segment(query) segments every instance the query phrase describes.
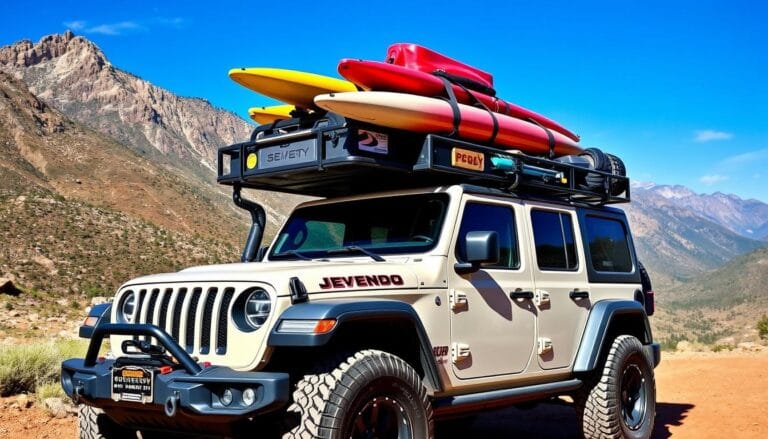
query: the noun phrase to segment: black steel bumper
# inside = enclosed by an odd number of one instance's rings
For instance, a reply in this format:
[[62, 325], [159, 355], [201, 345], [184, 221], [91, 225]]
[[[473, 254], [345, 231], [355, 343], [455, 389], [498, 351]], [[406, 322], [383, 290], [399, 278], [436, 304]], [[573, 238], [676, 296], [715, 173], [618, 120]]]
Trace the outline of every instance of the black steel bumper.
[[[261, 372], [239, 372], [227, 367], [214, 366], [202, 367], [165, 332], [156, 326], [144, 324], [103, 324], [94, 328], [86, 358], [65, 360], [62, 364], [62, 388], [73, 400], [104, 409], [106, 413], [123, 425], [134, 427], [169, 428], [190, 427], [219, 432], [223, 424], [229, 424], [285, 406], [289, 398], [289, 375], [285, 373]], [[152, 336], [181, 366], [168, 373], [158, 373], [154, 375], [152, 404], [112, 400], [112, 370], [115, 360], [98, 360], [97, 356], [104, 337], [112, 334], [134, 336]], [[251, 388], [256, 396], [251, 404], [243, 402], [243, 392]], [[233, 399], [229, 404], [222, 403], [221, 397], [226, 389], [230, 390]]]

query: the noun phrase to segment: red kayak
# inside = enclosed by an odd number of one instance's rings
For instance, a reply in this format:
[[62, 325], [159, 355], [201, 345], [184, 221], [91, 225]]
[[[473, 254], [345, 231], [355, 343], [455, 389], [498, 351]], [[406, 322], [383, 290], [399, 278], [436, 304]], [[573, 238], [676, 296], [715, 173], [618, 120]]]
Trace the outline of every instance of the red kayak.
[[[315, 104], [321, 108], [346, 117], [376, 125], [414, 132], [448, 134], [455, 130], [454, 111], [450, 103], [445, 100], [421, 96], [415, 94], [371, 91], [320, 94], [314, 98]], [[513, 117], [499, 114], [494, 117], [486, 110], [463, 104], [457, 104], [461, 119], [455, 136], [460, 139], [477, 142], [490, 143], [497, 147], [520, 150], [529, 154], [548, 155], [551, 147], [555, 156], [579, 154], [583, 151], [576, 142], [561, 134]], [[495, 120], [498, 130], [495, 136], [491, 140]]]
[[389, 46], [387, 53], [386, 62], [392, 64], [431, 74], [438, 71], [479, 84], [481, 88], [474, 88], [470, 85], [467, 86], [476, 90], [487, 89], [493, 89], [493, 78], [491, 74], [441, 54], [425, 47], [414, 44], [404, 43], [399, 43]]
[[[441, 78], [432, 74], [398, 65], [374, 61], [342, 59], [338, 66], [338, 71], [342, 76], [364, 89], [370, 91], [386, 91], [412, 94], [429, 97], [446, 96], [445, 84]], [[574, 141], [579, 141], [579, 136], [549, 118], [522, 107], [476, 91], [468, 90], [456, 85], [451, 86], [459, 103], [470, 104], [474, 103], [472, 96], [495, 112], [538, 124], [566, 136]]]

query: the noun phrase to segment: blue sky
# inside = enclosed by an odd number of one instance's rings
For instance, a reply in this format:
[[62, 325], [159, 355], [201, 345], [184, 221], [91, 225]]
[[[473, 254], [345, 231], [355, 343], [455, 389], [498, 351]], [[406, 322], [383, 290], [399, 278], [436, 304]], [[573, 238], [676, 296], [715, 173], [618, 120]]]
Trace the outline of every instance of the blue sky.
[[335, 75], [338, 59], [345, 57], [382, 60], [390, 43], [414, 41], [493, 73], [498, 96], [552, 117], [581, 135], [583, 146], [595, 146], [623, 157], [634, 180], [686, 185], [700, 192], [723, 191], [768, 202], [768, 39], [768, 3], [757, 1], [615, 1], [578, 3], [566, 1], [468, 1], [304, 2], [227, 2], [61, 1], [37, 1], [33, 13], [25, 1], [4, 2], [0, 9], [0, 46], [70, 29], [95, 41], [114, 65], [181, 95], [200, 97], [245, 116], [247, 107], [273, 103], [231, 82], [225, 74], [231, 67], [278, 67]]

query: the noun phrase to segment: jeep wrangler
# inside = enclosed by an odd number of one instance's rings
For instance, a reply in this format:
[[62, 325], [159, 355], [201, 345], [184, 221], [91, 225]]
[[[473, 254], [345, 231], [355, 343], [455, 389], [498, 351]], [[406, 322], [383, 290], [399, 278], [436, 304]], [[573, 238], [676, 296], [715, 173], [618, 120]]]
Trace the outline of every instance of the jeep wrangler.
[[[630, 188], [620, 160], [593, 148], [576, 157], [541, 158], [434, 135], [417, 135], [361, 124], [329, 113], [281, 121], [256, 128], [249, 141], [219, 148], [218, 182], [232, 186], [234, 203], [250, 213], [253, 221], [240, 263], [198, 267], [134, 279], [120, 287], [111, 303], [93, 307], [79, 332], [91, 341], [86, 356], [62, 363], [62, 388], [80, 407], [80, 437], [89, 439], [174, 433], [196, 436], [312, 438], [433, 438], [436, 421], [464, 418], [480, 411], [515, 405], [570, 400], [578, 414], [581, 431], [588, 438], [649, 438], [655, 425], [655, 368], [660, 362], [659, 344], [653, 342], [648, 316], [655, 310], [650, 282], [638, 259], [625, 213], [609, 204], [630, 202]], [[265, 225], [265, 209], [242, 196], [243, 187], [322, 197], [296, 207], [268, 247], [260, 247]], [[379, 142], [375, 151], [359, 142], [372, 132]], [[104, 338], [109, 339], [110, 353], [100, 355]]]

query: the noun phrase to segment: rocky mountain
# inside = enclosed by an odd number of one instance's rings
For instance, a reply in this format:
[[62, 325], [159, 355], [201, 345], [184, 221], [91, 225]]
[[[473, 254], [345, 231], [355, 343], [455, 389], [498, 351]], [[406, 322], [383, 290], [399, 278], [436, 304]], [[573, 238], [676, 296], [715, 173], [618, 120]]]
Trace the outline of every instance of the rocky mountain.
[[[229, 217], [233, 214], [239, 218], [238, 223], [221, 231], [245, 227], [250, 218], [231, 204], [229, 190], [215, 183], [215, 165], [218, 147], [247, 139], [251, 130], [249, 123], [230, 112], [216, 108], [203, 99], [180, 97], [112, 65], [104, 54], [92, 41], [67, 31], [63, 34], [45, 36], [36, 43], [26, 40], [0, 48], [0, 71], [6, 71], [25, 82], [32, 94], [74, 121], [105, 135], [154, 163], [165, 165], [163, 173], [171, 173], [190, 183]], [[262, 201], [267, 208], [268, 233], [274, 233], [274, 228], [284, 220], [286, 212], [302, 198], [263, 192], [248, 195]], [[101, 166], [97, 160], [91, 160], [81, 166]]]
[[[53, 295], [110, 293], [122, 282], [139, 274], [175, 270], [188, 265], [237, 260], [238, 250], [234, 245], [246, 232], [239, 216], [218, 207], [196, 181], [189, 181], [123, 146], [114, 140], [71, 120], [30, 93], [24, 83], [8, 74], [0, 72], [0, 243], [0, 277], [8, 278], [25, 291], [39, 291]], [[215, 211], [216, 215], [200, 214]]]
[[657, 204], [663, 199], [692, 211], [733, 232], [750, 239], [768, 240], [768, 204], [754, 199], [745, 200], [735, 195], [718, 192], [711, 194], [698, 194], [683, 186], [673, 185], [638, 184], [633, 186], [633, 195], [639, 196], [644, 199], [656, 199]]
[[179, 97], [169, 92], [112, 65], [101, 50], [92, 42], [69, 31], [63, 34], [45, 36], [36, 43], [26, 40], [0, 48], [0, 68], [24, 80], [33, 94], [72, 119], [109, 136], [140, 153], [155, 158], [162, 156], [169, 158], [171, 163], [184, 163], [193, 170], [208, 177], [210, 173], [200, 173], [200, 167], [210, 171], [214, 169], [217, 147], [246, 139], [251, 131], [248, 123], [230, 112], [215, 108], [205, 100]]
[[[635, 243], [642, 261], [660, 283], [668, 285], [673, 281], [687, 280], [705, 271], [719, 267], [735, 257], [765, 246], [765, 242], [745, 237], [727, 228], [709, 216], [703, 214], [699, 210], [707, 211], [703, 202], [699, 204], [699, 209], [694, 209], [666, 190], [670, 186], [659, 186], [660, 190], [635, 188], [632, 193], [632, 203], [624, 208], [627, 212], [635, 238]], [[687, 189], [678, 187], [674, 193], [693, 199], [699, 196]], [[737, 213], [720, 212], [721, 218]], [[741, 200], [734, 196], [727, 196], [737, 200]]]

